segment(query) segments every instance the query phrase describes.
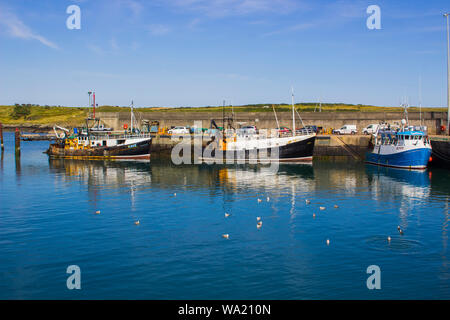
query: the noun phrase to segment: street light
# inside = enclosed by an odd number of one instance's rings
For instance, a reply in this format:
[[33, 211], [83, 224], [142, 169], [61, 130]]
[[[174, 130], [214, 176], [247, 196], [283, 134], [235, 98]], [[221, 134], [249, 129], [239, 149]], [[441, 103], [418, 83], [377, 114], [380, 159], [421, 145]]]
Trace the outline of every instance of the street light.
[[91, 96], [92, 92], [90, 91], [88, 92], [89, 98], [89, 103], [88, 108], [92, 107], [91, 106]]
[[447, 124], [447, 129], [450, 136], [450, 40], [449, 23], [449, 19], [450, 13], [447, 13], [443, 15], [446, 18], [447, 22], [447, 86], [448, 84], [447, 91], [447, 103], [448, 107]]

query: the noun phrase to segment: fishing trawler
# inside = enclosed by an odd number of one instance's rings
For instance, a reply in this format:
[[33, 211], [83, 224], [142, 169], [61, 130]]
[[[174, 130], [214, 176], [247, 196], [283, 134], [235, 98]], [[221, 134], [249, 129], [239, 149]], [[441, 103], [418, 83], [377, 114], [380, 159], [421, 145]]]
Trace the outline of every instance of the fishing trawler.
[[[275, 134], [261, 134], [235, 131], [224, 133], [224, 128], [222, 128], [222, 132], [215, 141], [215, 148], [205, 148], [201, 160], [206, 161], [211, 161], [223, 159], [227, 162], [240, 161], [255, 161], [260, 163], [279, 162], [289, 162], [293, 163], [312, 162], [315, 142], [316, 137], [316, 133], [311, 130], [304, 129], [299, 131], [294, 128], [296, 128], [295, 111], [303, 124], [302, 120], [294, 105], [294, 95], [292, 91], [292, 120], [293, 126], [292, 135], [284, 135], [280, 136], [278, 128]], [[278, 121], [275, 113], [276, 120]]]
[[373, 150], [366, 154], [366, 162], [370, 164], [405, 169], [425, 169], [430, 160], [432, 150], [431, 143], [424, 127], [420, 127], [409, 126], [407, 118], [407, 107], [405, 104], [405, 111], [406, 119], [402, 119], [401, 127], [397, 129], [392, 129], [387, 125], [380, 125], [377, 131], [374, 135], [375, 140]]
[[[73, 132], [63, 127], [55, 125], [54, 131], [58, 141], [50, 146], [46, 153], [51, 157], [58, 158], [85, 159], [120, 160], [149, 160], [152, 140], [150, 134], [141, 132], [134, 124], [135, 122], [133, 101], [131, 105], [130, 129], [126, 124], [124, 132], [115, 132], [107, 128], [100, 124], [100, 119], [95, 117], [95, 93], [94, 96], [94, 116], [86, 118], [86, 126], [83, 128], [74, 128]], [[93, 120], [94, 126], [89, 125]]]

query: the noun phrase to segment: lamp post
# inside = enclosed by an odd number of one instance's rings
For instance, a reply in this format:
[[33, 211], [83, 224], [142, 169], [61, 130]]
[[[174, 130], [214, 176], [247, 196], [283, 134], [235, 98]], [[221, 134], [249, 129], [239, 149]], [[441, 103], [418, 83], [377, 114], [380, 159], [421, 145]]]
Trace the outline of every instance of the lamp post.
[[89, 118], [89, 114], [91, 105], [91, 96], [92, 92], [90, 90], [88, 93], [89, 97], [88, 112], [88, 116]]
[[447, 129], [450, 136], [450, 38], [449, 23], [449, 19], [450, 13], [443, 14], [447, 21], [447, 104], [448, 108], [447, 121]]

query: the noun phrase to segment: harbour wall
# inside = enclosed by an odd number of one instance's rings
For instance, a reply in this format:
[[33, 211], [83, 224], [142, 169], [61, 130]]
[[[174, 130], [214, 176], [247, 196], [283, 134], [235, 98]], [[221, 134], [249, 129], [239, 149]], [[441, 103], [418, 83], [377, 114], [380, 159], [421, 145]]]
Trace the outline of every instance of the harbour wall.
[[[327, 129], [336, 129], [348, 124], [356, 125], [359, 133], [368, 125], [381, 122], [396, 123], [400, 123], [404, 116], [403, 112], [306, 112], [301, 114], [304, 125], [314, 125]], [[139, 123], [143, 120], [158, 121], [161, 127], [182, 126], [193, 126], [196, 121], [201, 123], [202, 128], [209, 128], [211, 120], [215, 120], [218, 126], [222, 126], [222, 112], [181, 112], [177, 111], [163, 112], [156, 111], [154, 112], [134, 112]], [[261, 112], [257, 113], [247, 112], [237, 112], [234, 116], [235, 126], [244, 125], [254, 125], [261, 129], [271, 129], [277, 127], [277, 122], [273, 112]], [[440, 134], [440, 128], [447, 123], [447, 112], [422, 112], [422, 123], [428, 127], [428, 134]], [[111, 113], [97, 113], [98, 117], [108, 126], [120, 131], [126, 123], [129, 127], [130, 121], [130, 114], [126, 112], [113, 112]], [[280, 126], [292, 127], [292, 116], [290, 112], [278, 112], [277, 116]], [[408, 113], [409, 121], [411, 125], [420, 125], [420, 113], [416, 112]], [[297, 127], [302, 127], [297, 116]], [[225, 114], [229, 117], [232, 114]]]

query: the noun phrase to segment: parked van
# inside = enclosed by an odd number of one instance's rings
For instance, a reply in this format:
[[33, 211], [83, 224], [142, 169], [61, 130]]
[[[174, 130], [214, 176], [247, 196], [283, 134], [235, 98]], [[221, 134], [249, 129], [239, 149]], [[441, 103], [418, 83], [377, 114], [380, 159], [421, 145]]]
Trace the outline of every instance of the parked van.
[[362, 133], [366, 135], [373, 134], [375, 134], [377, 132], [379, 125], [377, 124], [371, 124], [369, 125], [365, 128], [363, 129]]
[[188, 134], [190, 133], [188, 128], [184, 126], [176, 126], [168, 131], [169, 134]]
[[333, 131], [333, 133], [340, 135], [351, 134], [357, 134], [357, 130], [356, 125], [345, 125], [341, 128]]

